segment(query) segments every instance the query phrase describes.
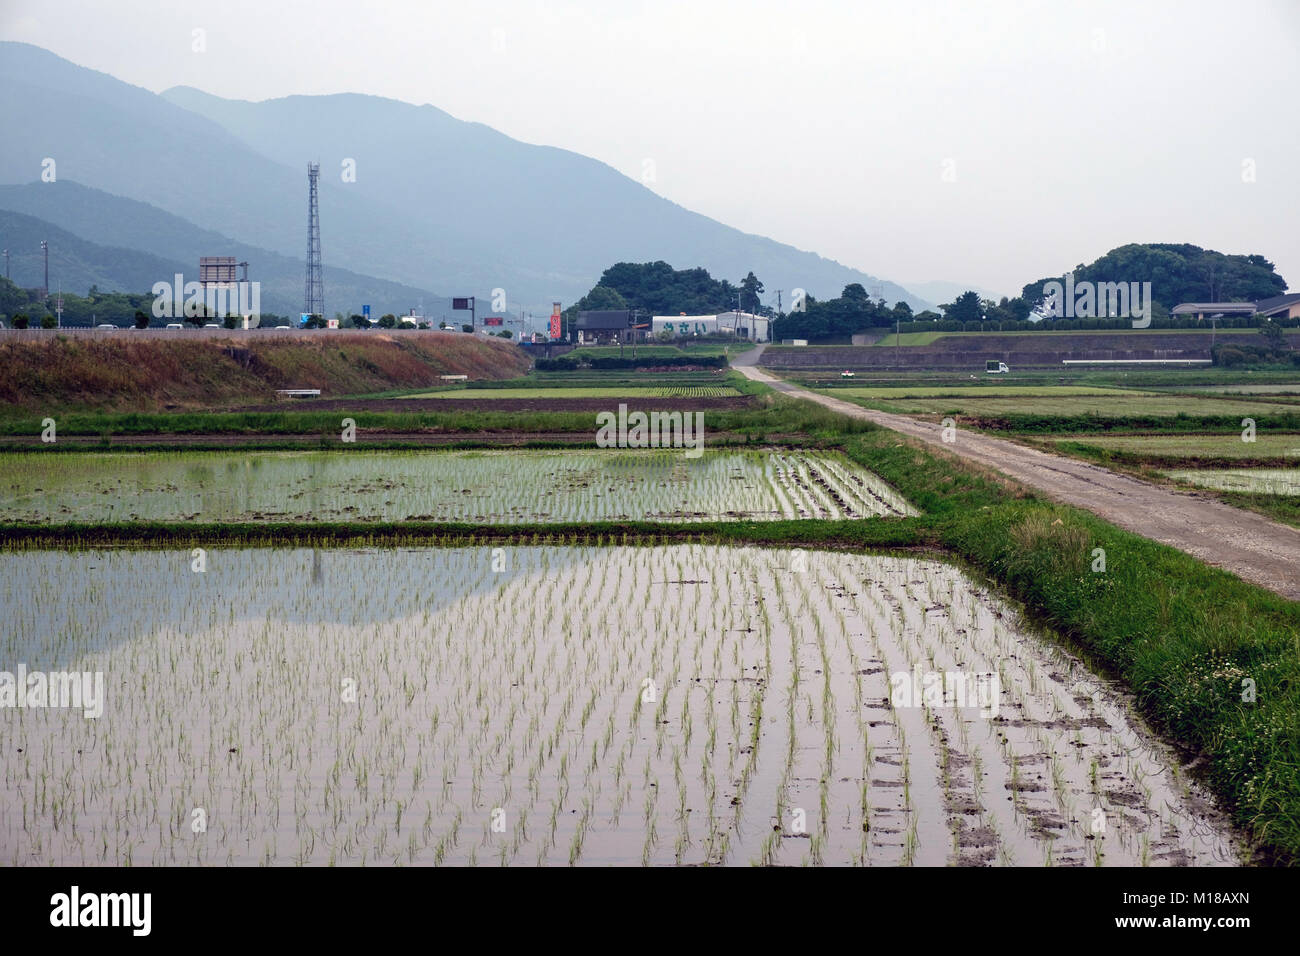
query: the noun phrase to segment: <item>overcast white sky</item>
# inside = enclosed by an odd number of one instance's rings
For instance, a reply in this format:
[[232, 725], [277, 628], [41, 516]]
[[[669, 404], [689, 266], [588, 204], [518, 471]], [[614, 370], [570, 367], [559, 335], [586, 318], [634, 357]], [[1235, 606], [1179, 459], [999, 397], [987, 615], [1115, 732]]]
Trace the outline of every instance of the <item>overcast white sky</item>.
[[[1300, 0], [1069, 3], [806, 0], [796, 3], [655, 0], [443, 2], [248, 0], [198, 3], [139, 0], [0, 0], [0, 38], [25, 41], [156, 92], [182, 83], [225, 97], [257, 100], [293, 94], [364, 92], [435, 106], [525, 141], [564, 147], [600, 159], [639, 181], [652, 163], [653, 190], [689, 208], [899, 282], [939, 279], [975, 284], [1005, 294], [1130, 241], [1185, 241], [1227, 252], [1264, 254], [1300, 289]], [[191, 51], [194, 28], [207, 30], [207, 54]]]

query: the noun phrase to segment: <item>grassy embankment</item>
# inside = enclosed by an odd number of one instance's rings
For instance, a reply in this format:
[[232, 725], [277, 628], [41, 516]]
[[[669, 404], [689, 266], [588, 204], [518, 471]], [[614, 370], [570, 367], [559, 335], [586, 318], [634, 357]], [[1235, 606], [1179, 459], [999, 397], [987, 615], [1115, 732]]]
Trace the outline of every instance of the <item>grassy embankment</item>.
[[0, 417], [9, 419], [71, 411], [106, 410], [152, 411], [171, 406], [187, 408], [272, 402], [281, 388], [319, 388], [326, 397], [402, 388], [437, 386], [441, 374], [463, 374], [483, 378], [515, 378], [526, 369], [528, 360], [518, 348], [503, 341], [476, 337], [389, 335], [378, 332], [351, 333], [332, 332], [308, 339], [276, 340], [274, 332], [254, 332], [237, 339], [163, 340], [152, 337], [132, 339], [130, 330], [112, 339], [87, 339], [55, 334], [42, 341], [0, 341]]

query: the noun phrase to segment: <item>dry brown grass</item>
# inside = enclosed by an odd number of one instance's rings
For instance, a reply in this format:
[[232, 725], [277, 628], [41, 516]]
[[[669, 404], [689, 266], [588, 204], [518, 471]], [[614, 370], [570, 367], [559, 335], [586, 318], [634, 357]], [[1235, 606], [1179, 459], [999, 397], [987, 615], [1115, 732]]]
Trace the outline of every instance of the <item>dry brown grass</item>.
[[160, 339], [154, 336], [134, 338], [126, 331], [118, 337], [93, 339], [51, 334], [48, 340], [0, 342], [0, 402], [15, 410], [73, 408], [149, 411], [172, 405], [189, 408], [260, 403], [273, 399], [278, 388], [319, 388], [327, 397], [436, 385], [441, 374], [465, 374], [477, 379], [513, 378], [526, 370], [529, 361], [515, 345], [468, 335], [357, 333], [333, 332], [276, 340], [273, 332], [256, 332], [245, 337], [195, 340]]

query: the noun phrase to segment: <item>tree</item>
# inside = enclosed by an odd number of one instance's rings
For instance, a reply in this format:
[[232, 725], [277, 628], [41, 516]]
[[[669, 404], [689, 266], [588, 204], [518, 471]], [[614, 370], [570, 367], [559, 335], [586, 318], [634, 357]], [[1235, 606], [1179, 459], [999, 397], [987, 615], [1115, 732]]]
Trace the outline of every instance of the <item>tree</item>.
[[349, 321], [354, 328], [367, 328], [370, 324], [368, 320], [366, 320], [364, 316], [357, 314], [353, 314], [349, 317]]
[[149, 327], [150, 321], [150, 315], [144, 311], [138, 310], [134, 312], [134, 324], [137, 329], [144, 329]]
[[14, 329], [28, 329], [29, 316], [23, 313], [17, 313], [12, 318], [12, 325]]
[[1270, 319], [1260, 326], [1260, 334], [1264, 336], [1270, 349], [1274, 351], [1284, 351], [1287, 347], [1283, 327], [1278, 323]]
[[501, 337], [507, 339], [513, 338], [513, 333], [511, 329], [506, 329], [497, 334]]
[[863, 286], [859, 283], [851, 283], [843, 288], [840, 298], [856, 305], [865, 305], [870, 302], [868, 294]]
[[235, 330], [238, 326], [240, 321], [239, 317], [233, 314], [228, 314], [225, 318], [223, 322], [224, 327], [229, 330]]
[[597, 285], [575, 305], [576, 311], [610, 311], [621, 310], [629, 308], [628, 303], [618, 291], [608, 286]]
[[397, 324], [397, 318], [392, 314], [384, 314], [379, 321], [380, 326], [387, 329], [393, 329]]
[[759, 295], [764, 291], [764, 284], [750, 271], [740, 284], [740, 298], [742, 311], [756, 314], [761, 306]]
[[973, 291], [966, 291], [956, 298], [953, 303], [942, 306], [944, 318], [948, 320], [967, 322], [980, 321], [983, 314], [979, 294]]
[[55, 316], [47, 313], [41, 320], [41, 328], [46, 329], [51, 329], [55, 328], [57, 324]]
[[463, 332], [468, 333], [472, 333], [474, 330], [471, 324], [466, 323], [462, 325]]

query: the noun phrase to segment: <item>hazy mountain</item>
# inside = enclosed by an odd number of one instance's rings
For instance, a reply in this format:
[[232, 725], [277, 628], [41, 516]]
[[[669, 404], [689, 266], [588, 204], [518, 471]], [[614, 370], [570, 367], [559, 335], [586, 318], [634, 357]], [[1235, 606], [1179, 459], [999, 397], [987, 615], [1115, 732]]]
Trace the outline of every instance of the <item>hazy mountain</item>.
[[93, 284], [102, 291], [148, 292], [153, 284], [183, 269], [178, 261], [132, 249], [103, 245], [88, 241], [42, 219], [0, 208], [0, 243], [10, 251], [11, 280], [17, 285], [31, 289], [42, 287], [44, 280], [44, 259], [39, 243], [48, 239], [50, 286], [51, 292], [64, 291], [84, 295]]
[[[240, 243], [211, 230], [206, 230], [146, 203], [117, 196], [60, 178], [57, 182], [0, 186], [0, 210], [13, 210], [62, 227], [59, 241], [51, 233], [51, 283], [58, 277], [66, 290], [84, 294], [88, 287], [87, 276], [100, 276], [94, 280], [104, 290], [147, 292], [156, 281], [170, 281], [178, 270], [189, 280], [197, 280], [199, 256], [225, 255], [249, 262], [249, 279], [261, 282], [261, 309], [268, 314], [295, 315], [302, 309], [305, 261]], [[336, 268], [325, 270], [325, 303], [329, 314], [358, 312], [361, 304], [370, 304], [375, 318], [388, 311], [401, 315], [422, 302], [428, 314], [444, 302], [432, 292]], [[63, 260], [69, 234], [104, 251], [75, 269]], [[6, 220], [0, 218], [0, 241], [7, 247], [28, 252], [45, 236], [11, 235]], [[15, 258], [13, 280], [29, 287], [40, 284], [40, 273], [18, 272], [19, 259]], [[132, 255], [132, 249], [149, 255]]]
[[[41, 177], [43, 159], [55, 160], [57, 176], [152, 204], [215, 233], [284, 255], [301, 258], [306, 246], [306, 163], [321, 162], [321, 248], [327, 276], [338, 266], [446, 294], [476, 294], [486, 301], [494, 287], [505, 288], [509, 307], [546, 308], [553, 298], [569, 303], [589, 289], [601, 272], [615, 261], [669, 260], [681, 268], [699, 264], [734, 283], [752, 269], [771, 290], [802, 287], [818, 297], [834, 296], [850, 281], [873, 287], [879, 280], [814, 254], [736, 230], [671, 203], [604, 164], [565, 150], [523, 144], [479, 124], [460, 121], [435, 108], [358, 95], [285, 98], [257, 103], [227, 101], [183, 88], [160, 96], [70, 63], [35, 46], [0, 42], [0, 77], [7, 89], [0, 101], [0, 121], [10, 133], [0, 157], [0, 183], [31, 183]], [[884, 283], [884, 297], [926, 304], [893, 284]], [[356, 183], [342, 181], [343, 163], [356, 162]], [[327, 310], [350, 310], [360, 303], [330, 302], [327, 284]]]
[[[771, 291], [801, 287], [819, 296], [833, 296], [851, 281], [873, 286], [877, 280], [826, 259], [761, 237], [745, 234], [668, 201], [605, 164], [562, 149], [521, 143], [481, 124], [461, 121], [434, 107], [360, 95], [296, 96], [254, 103], [221, 99], [191, 88], [176, 87], [161, 94], [167, 100], [209, 118], [267, 158], [291, 166], [318, 157], [324, 176], [341, 185], [348, 162], [356, 178], [346, 187], [388, 208], [410, 209], [428, 227], [428, 247], [436, 261], [477, 264], [478, 283], [511, 290], [511, 282], [527, 291], [558, 287], [585, 294], [603, 270], [616, 261], [668, 260], [681, 267], [702, 265], [716, 277], [738, 282], [751, 268]], [[910, 293], [886, 281], [883, 294], [892, 302]], [[434, 275], [430, 282], [441, 289], [459, 281], [456, 274]]]

